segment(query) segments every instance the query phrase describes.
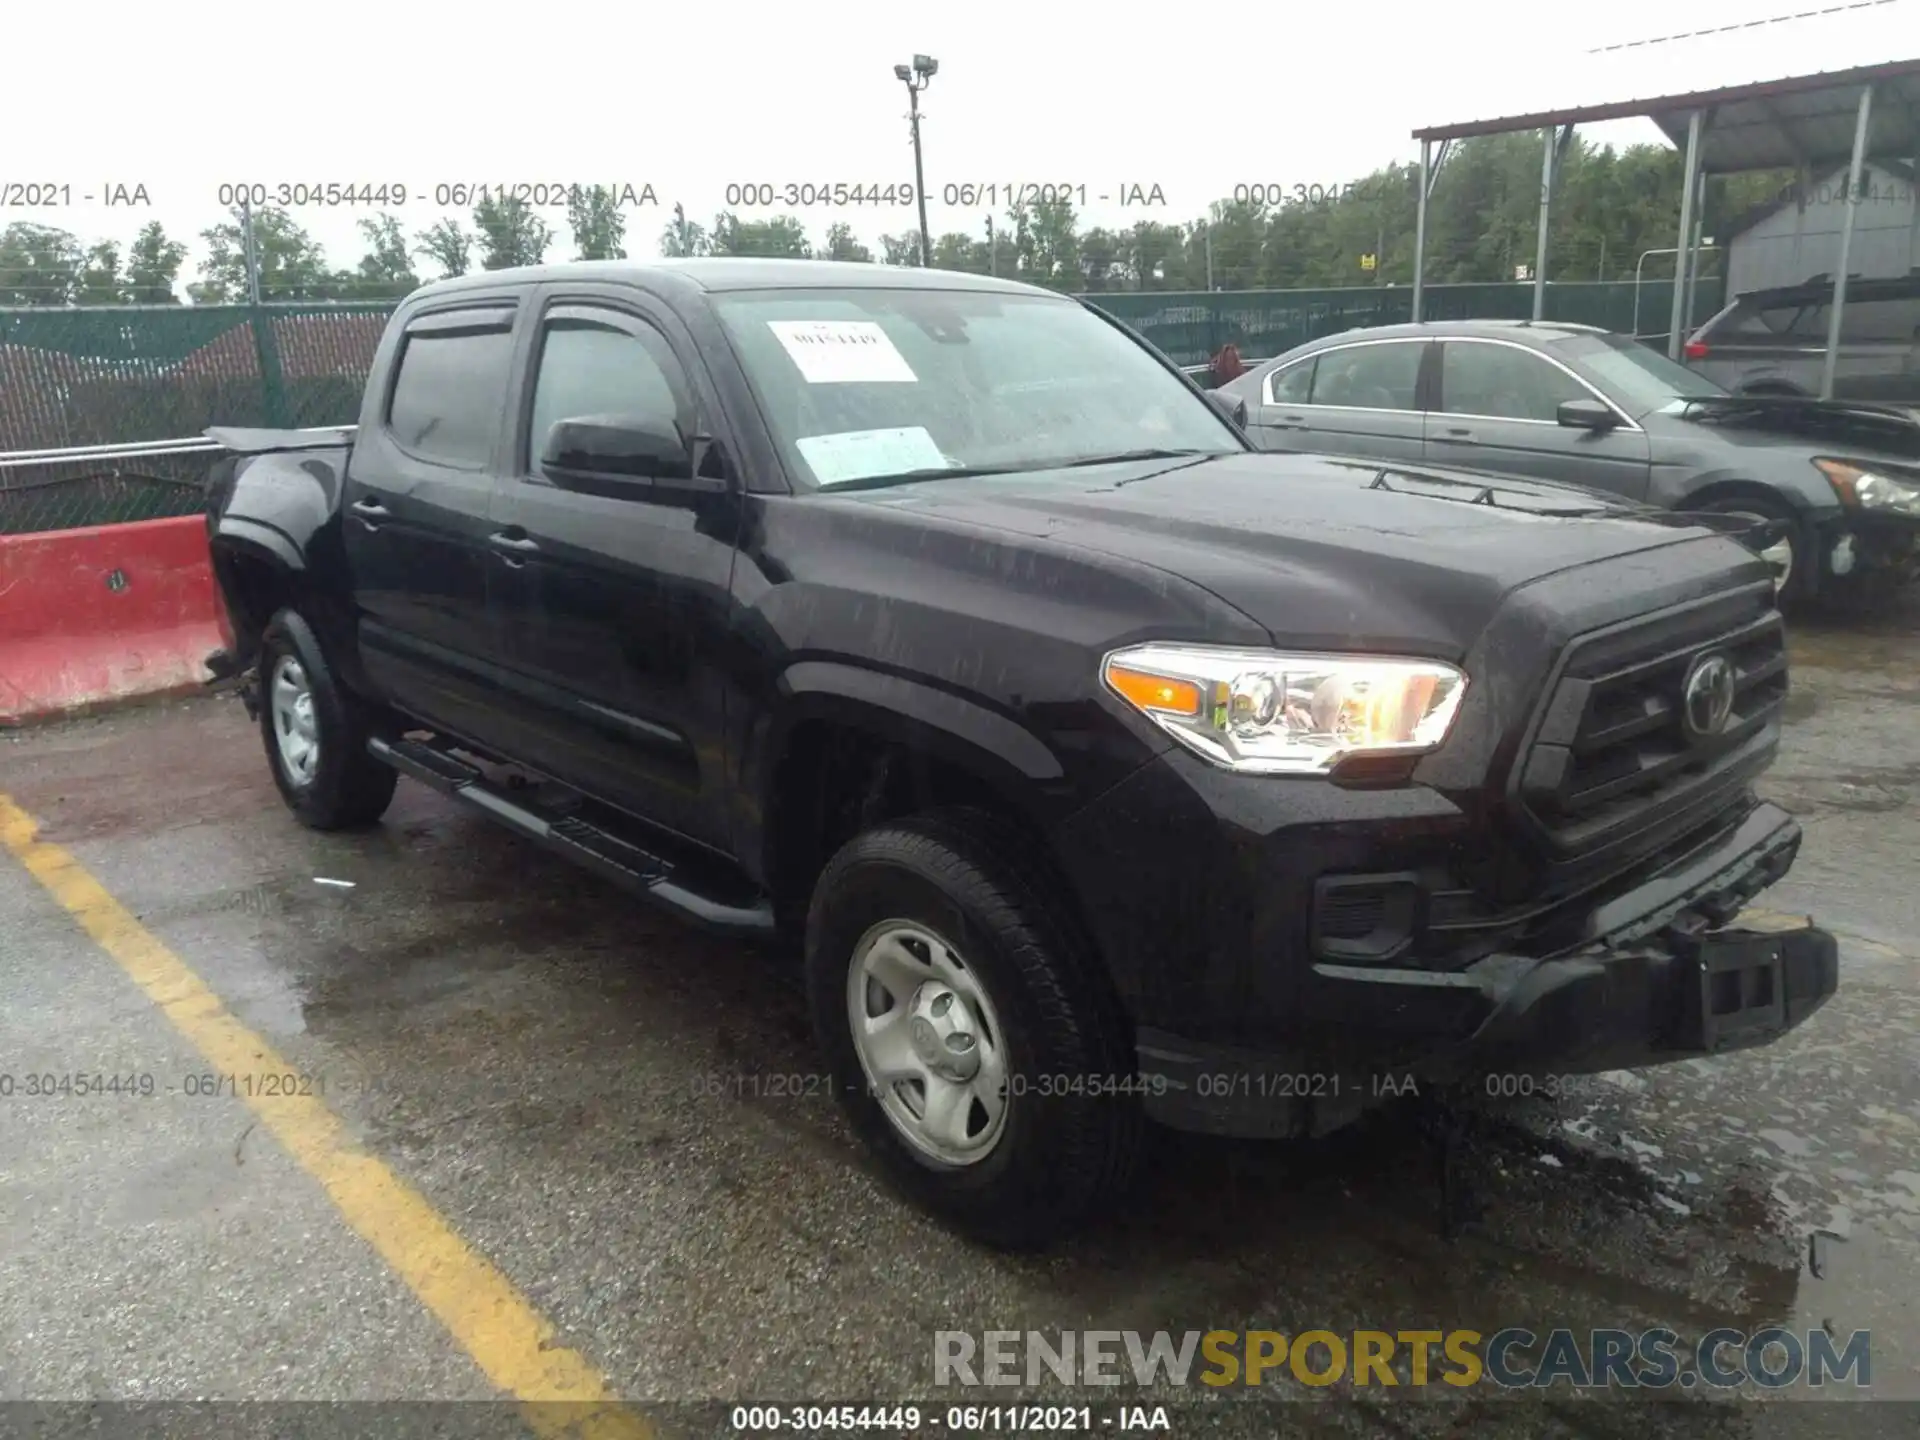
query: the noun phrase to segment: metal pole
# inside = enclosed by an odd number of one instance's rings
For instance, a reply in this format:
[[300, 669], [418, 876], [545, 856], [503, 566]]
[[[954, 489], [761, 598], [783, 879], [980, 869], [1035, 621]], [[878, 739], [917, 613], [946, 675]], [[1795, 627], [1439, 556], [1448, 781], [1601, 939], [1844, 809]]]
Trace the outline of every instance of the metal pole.
[[1210, 224], [1203, 222], [1203, 238], [1205, 258], [1206, 282], [1206, 288], [1211, 293], [1215, 288], [1213, 249], [1212, 245]]
[[1533, 278], [1532, 320], [1539, 321], [1544, 319], [1545, 283], [1550, 226], [1551, 199], [1554, 181], [1554, 166], [1558, 132], [1556, 126], [1546, 129], [1546, 141], [1542, 167], [1542, 177], [1537, 229], [1536, 257]]
[[989, 255], [989, 275], [997, 278], [997, 249], [993, 216], [989, 213], [986, 218], [986, 230]]
[[917, 102], [918, 88], [909, 82], [912, 140], [914, 153], [922, 268], [931, 268], [931, 249], [927, 213], [921, 140], [920, 115]]
[[1416, 228], [1411, 307], [1411, 319], [1417, 323], [1422, 317], [1424, 245], [1426, 236], [1429, 186], [1431, 165], [1431, 142], [1423, 139], [1421, 145], [1416, 213]]
[[1920, 270], [1920, 147], [1910, 161], [1916, 178], [1909, 186], [1910, 225], [1909, 230], [1908, 257], [1910, 269]]
[[1684, 297], [1683, 271], [1684, 257], [1692, 230], [1695, 193], [1700, 172], [1699, 145], [1703, 116], [1701, 111], [1695, 110], [1689, 118], [1687, 147], [1684, 165], [1679, 233], [1679, 253], [1673, 287], [1668, 351], [1670, 359], [1678, 361], [1681, 357]]
[[1700, 265], [1702, 233], [1704, 229], [1704, 217], [1707, 176], [1703, 173], [1699, 178], [1696, 196], [1696, 212], [1693, 229], [1688, 241], [1685, 275], [1684, 324], [1689, 332], [1695, 323], [1697, 283]]
[[241, 202], [241, 230], [248, 303], [256, 306], [261, 303], [260, 274], [259, 258], [250, 204], [244, 195]]
[[1847, 189], [1829, 319], [1826, 351], [1823, 362], [1820, 399], [1832, 399], [1834, 389], [1855, 218], [1860, 198], [1864, 155], [1870, 131], [1873, 85], [1863, 87], [1859, 98]]

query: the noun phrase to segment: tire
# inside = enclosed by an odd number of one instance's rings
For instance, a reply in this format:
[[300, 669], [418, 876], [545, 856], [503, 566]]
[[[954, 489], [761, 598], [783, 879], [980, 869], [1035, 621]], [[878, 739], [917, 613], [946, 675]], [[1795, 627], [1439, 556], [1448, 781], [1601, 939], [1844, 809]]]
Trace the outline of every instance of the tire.
[[[853, 1127], [906, 1195], [973, 1237], [1009, 1250], [1038, 1247], [1070, 1233], [1125, 1192], [1137, 1169], [1143, 1127], [1130, 1034], [1104, 973], [1057, 893], [1036, 877], [1049, 873], [1021, 837], [983, 814], [944, 810], [886, 824], [857, 836], [832, 857], [815, 889], [807, 924], [805, 970], [815, 1028], [836, 1092]], [[974, 1093], [986, 1093], [989, 1072], [1001, 1075], [999, 1121], [984, 1102], [961, 1105], [966, 1118], [941, 1130], [922, 1116], [917, 1140], [912, 1133], [914, 1086], [878, 1079], [854, 1041], [854, 1006], [901, 1016], [903, 1045], [915, 1016], [950, 1028], [917, 1054], [920, 1105], [953, 1091], [924, 1063], [924, 1055], [977, 1057]], [[959, 997], [947, 1011], [911, 971], [905, 983], [855, 986], [867, 963], [901, 974], [881, 958], [891, 953], [926, 961], [936, 954], [928, 939], [960, 960], [958, 985], [932, 984]], [[935, 1131], [956, 1138], [970, 1123], [978, 1138], [941, 1156], [925, 1147]], [[956, 1051], [955, 1028], [974, 1035], [974, 1043]]]
[[[397, 782], [397, 773], [368, 754], [367, 743], [372, 733], [367, 707], [339, 684], [311, 627], [295, 610], [283, 609], [271, 619], [262, 636], [259, 670], [261, 681], [260, 726], [273, 780], [290, 809], [307, 827], [326, 832], [375, 824], [389, 807]], [[305, 737], [314, 743], [310, 753], [298, 743]]]
[[1798, 516], [1786, 503], [1757, 495], [1742, 494], [1709, 501], [1696, 508], [1713, 513], [1750, 516], [1767, 521], [1785, 523], [1789, 528], [1784, 542], [1786, 554], [1786, 573], [1784, 581], [1777, 581], [1777, 601], [1783, 609], [1796, 605], [1805, 599], [1815, 557], [1807, 553]]

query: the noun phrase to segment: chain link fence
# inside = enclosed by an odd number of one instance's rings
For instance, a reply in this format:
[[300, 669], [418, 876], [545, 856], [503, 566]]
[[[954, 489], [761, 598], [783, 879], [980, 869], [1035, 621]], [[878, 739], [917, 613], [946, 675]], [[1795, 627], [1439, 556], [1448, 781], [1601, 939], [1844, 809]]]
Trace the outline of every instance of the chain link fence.
[[[393, 304], [367, 303], [0, 309], [0, 533], [23, 533], [195, 513], [211, 451], [148, 450], [91, 457], [23, 458], [31, 452], [82, 447], [149, 446], [200, 436], [211, 425], [318, 427], [357, 422], [363, 384]], [[1410, 287], [1379, 286], [1305, 291], [1197, 292], [1107, 292], [1087, 297], [1136, 329], [1181, 365], [1200, 366], [1228, 340], [1250, 361], [1347, 328], [1407, 321], [1411, 313]], [[1624, 282], [1548, 284], [1546, 316], [1621, 331], [1663, 329], [1671, 306], [1671, 281], [1651, 281], [1640, 287]], [[1524, 318], [1531, 313], [1532, 285], [1520, 284], [1432, 285], [1422, 295], [1427, 319]], [[1721, 307], [1721, 281], [1702, 277], [1695, 300], [1695, 324]]]

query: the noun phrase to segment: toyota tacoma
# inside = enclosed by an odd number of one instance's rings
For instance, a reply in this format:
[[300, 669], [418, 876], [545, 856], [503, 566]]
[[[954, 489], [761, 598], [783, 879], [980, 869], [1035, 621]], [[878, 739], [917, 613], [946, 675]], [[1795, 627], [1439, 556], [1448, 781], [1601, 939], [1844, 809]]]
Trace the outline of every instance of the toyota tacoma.
[[330, 432], [220, 430], [207, 522], [228, 642], [209, 662], [257, 717], [274, 782], [298, 819], [320, 830], [377, 823], [403, 774], [704, 926], [798, 944], [825, 1073], [856, 1128], [908, 1192], [961, 1227], [1003, 1245], [1042, 1243], [1124, 1191], [1148, 1119], [1227, 1135], [1323, 1134], [1405, 1084], [1638, 1066], [1768, 1042], [1808, 1018], [1836, 989], [1836, 942], [1820, 928], [1740, 929], [1739, 912], [1792, 865], [1802, 830], [1752, 787], [1777, 752], [1789, 675], [1769, 565], [1712, 525], [1575, 489], [1414, 464], [1256, 451], [1230, 398], [1209, 399], [1140, 337], [1079, 301], [1000, 279], [862, 264], [715, 259], [509, 269], [426, 285], [400, 303], [379, 346], [357, 425]]

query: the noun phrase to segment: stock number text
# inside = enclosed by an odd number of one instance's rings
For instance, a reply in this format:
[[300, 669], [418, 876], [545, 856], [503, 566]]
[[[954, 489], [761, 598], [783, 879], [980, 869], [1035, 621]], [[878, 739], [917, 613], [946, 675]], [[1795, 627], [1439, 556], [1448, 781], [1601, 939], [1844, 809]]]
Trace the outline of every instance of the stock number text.
[[780, 1406], [744, 1405], [733, 1407], [730, 1416], [732, 1428], [737, 1431], [762, 1432], [882, 1429], [892, 1433], [919, 1430], [923, 1414], [918, 1406], [854, 1405], [825, 1406], [819, 1405]]
[[1355, 190], [1354, 184], [1321, 185], [1317, 184], [1241, 183], [1233, 187], [1232, 198], [1235, 203], [1260, 206], [1325, 205], [1349, 197]]
[[917, 193], [912, 183], [866, 183], [845, 181], [806, 183], [760, 181], [730, 183], [724, 189], [724, 204], [730, 208], [755, 208], [779, 205], [794, 208], [820, 206], [902, 206], [914, 203]]

